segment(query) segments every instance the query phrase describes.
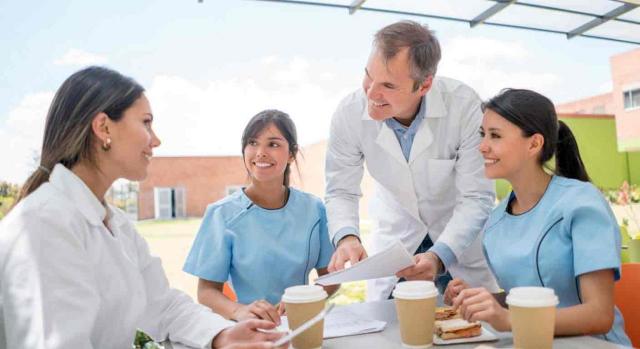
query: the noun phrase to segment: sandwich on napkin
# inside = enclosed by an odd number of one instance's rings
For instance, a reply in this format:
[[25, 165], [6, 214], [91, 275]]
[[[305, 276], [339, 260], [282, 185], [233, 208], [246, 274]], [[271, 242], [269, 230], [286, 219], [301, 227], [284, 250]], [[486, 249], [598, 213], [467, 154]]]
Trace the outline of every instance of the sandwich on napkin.
[[460, 318], [454, 318], [456, 319], [440, 320], [435, 321], [435, 332], [442, 340], [474, 337], [482, 335], [482, 328], [480, 322], [469, 322]]

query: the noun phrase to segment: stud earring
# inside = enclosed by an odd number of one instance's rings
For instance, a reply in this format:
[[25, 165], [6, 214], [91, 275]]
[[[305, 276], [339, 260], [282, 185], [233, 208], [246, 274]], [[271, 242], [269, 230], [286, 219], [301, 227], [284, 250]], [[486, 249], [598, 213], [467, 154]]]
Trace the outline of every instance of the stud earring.
[[110, 150], [111, 148], [111, 138], [108, 137], [102, 145], [102, 148], [105, 152]]

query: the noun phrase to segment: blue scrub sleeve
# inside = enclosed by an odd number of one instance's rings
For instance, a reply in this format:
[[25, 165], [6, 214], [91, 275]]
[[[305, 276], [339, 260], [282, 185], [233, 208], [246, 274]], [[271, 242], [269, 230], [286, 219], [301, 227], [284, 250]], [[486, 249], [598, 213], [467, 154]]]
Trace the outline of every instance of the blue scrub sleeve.
[[615, 280], [620, 279], [620, 253], [621, 245], [619, 227], [607, 203], [600, 197], [600, 193], [593, 191], [589, 197], [577, 198], [577, 205], [565, 218], [571, 233], [573, 246], [573, 262], [576, 277], [589, 272], [606, 269], [614, 269]]
[[318, 261], [315, 267], [316, 269], [323, 268], [327, 267], [334, 252], [334, 248], [329, 237], [327, 219], [326, 211], [325, 206], [321, 203], [319, 203], [320, 213], [319, 235], [320, 237], [320, 251]]
[[199, 230], [183, 267], [183, 271], [203, 279], [216, 282], [224, 282], [228, 279], [232, 252], [232, 235], [228, 231], [221, 214], [216, 211], [217, 206], [212, 206], [207, 209]]

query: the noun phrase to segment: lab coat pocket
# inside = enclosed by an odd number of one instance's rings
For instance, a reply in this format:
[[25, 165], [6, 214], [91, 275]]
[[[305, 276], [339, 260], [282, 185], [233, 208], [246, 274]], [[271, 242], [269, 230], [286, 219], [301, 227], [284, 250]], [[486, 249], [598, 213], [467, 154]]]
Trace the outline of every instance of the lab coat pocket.
[[431, 194], [438, 194], [452, 187], [454, 183], [455, 178], [453, 175], [453, 171], [456, 159], [427, 159], [425, 171], [426, 176], [421, 180], [426, 181], [426, 186]]

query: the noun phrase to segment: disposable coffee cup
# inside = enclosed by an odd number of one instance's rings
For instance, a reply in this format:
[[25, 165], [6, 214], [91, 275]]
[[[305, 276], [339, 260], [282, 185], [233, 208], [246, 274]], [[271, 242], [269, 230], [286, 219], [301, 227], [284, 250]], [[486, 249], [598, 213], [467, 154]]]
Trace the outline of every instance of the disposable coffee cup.
[[[308, 320], [320, 313], [324, 308], [327, 295], [326, 291], [320, 286], [314, 285], [302, 285], [287, 288], [282, 298], [282, 302], [284, 303], [288, 319], [288, 323], [290, 330], [294, 330]], [[312, 349], [321, 348], [323, 339], [324, 320], [322, 320], [298, 336], [292, 339], [292, 347], [296, 349]]]
[[433, 334], [433, 330], [435, 319], [435, 311], [438, 292], [433, 282], [429, 281], [405, 281], [397, 284], [393, 292], [400, 328], [402, 344], [405, 348], [417, 349], [428, 348], [432, 346]]
[[506, 299], [509, 308], [512, 330], [514, 341], [514, 348], [523, 349], [539, 349], [552, 348], [554, 333], [556, 307], [558, 303], [558, 299], [553, 289], [541, 287], [517, 287], [511, 289]]

